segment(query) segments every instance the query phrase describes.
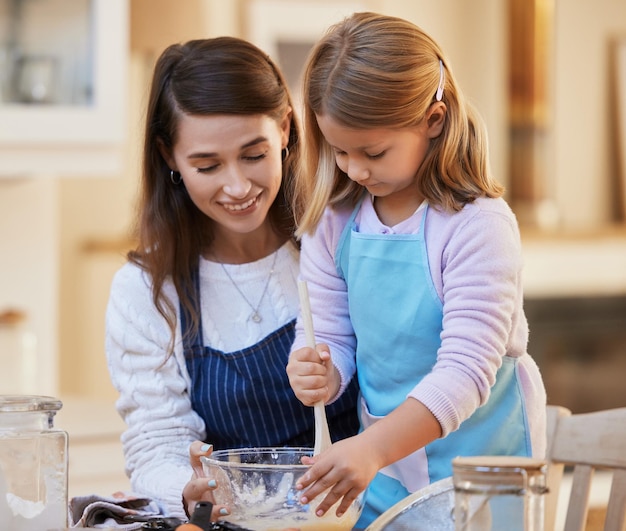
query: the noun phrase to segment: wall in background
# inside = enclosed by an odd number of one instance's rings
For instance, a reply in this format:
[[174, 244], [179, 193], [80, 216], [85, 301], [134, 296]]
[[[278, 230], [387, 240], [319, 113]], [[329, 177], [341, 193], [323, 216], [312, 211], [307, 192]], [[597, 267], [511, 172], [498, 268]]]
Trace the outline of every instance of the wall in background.
[[[76, 393], [113, 396], [104, 360], [104, 333], [103, 314], [111, 278], [122, 257], [122, 249], [113, 247], [84, 255], [84, 242], [115, 240], [123, 244], [133, 217], [134, 196], [138, 179], [142, 118], [152, 61], [168, 44], [193, 38], [226, 34], [246, 36], [246, 7], [259, 0], [246, 0], [228, 3], [193, 0], [182, 10], [166, 0], [131, 0], [131, 86], [129, 164], [127, 172], [118, 179], [84, 182], [63, 180], [61, 185], [63, 250], [61, 322], [63, 326], [61, 337], [61, 367], [62, 389]], [[560, 226], [568, 230], [603, 225], [610, 220], [610, 167], [606, 145], [608, 132], [608, 77], [604, 42], [621, 26], [626, 33], [626, 3], [620, 0], [586, 0], [574, 3], [556, 0], [554, 68], [552, 74], [552, 89], [555, 102], [553, 143], [562, 148], [554, 150], [553, 161], [555, 172], [548, 186]], [[361, 0], [367, 8], [412, 20], [432, 35], [442, 46], [467, 97], [481, 111], [490, 135], [491, 163], [495, 175], [507, 184], [508, 144], [508, 105], [506, 3], [499, 0], [442, 0], [435, 3], [428, 0]], [[538, 270], [530, 267], [528, 283], [535, 298], [546, 284], [540, 278], [560, 265], [558, 239], [538, 258], [534, 245], [530, 259], [544, 265]], [[589, 267], [579, 273], [575, 262], [568, 269], [573, 286], [589, 275]], [[582, 75], [572, 63], [591, 64], [592, 75]], [[594, 20], [586, 25], [584, 44], [578, 33], [581, 18]], [[615, 278], [600, 272], [591, 281], [591, 292], [598, 288], [598, 277]], [[588, 144], [591, 148], [563, 149], [580, 142]], [[77, 335], [73, 330], [76, 322], [85, 322]], [[576, 55], [572, 60], [567, 54], [567, 49], [576, 49]], [[334, 5], [326, 0], [312, 0], [315, 4]], [[560, 293], [567, 292], [567, 287], [560, 283]], [[103, 380], [94, 384], [94, 376]], [[84, 379], [79, 375], [94, 375]], [[568, 118], [562, 121], [564, 111]]]
[[556, 0], [554, 36], [555, 40], [553, 104], [554, 108], [554, 196], [562, 226], [571, 229], [582, 229], [609, 222], [614, 216], [614, 197], [617, 168], [613, 153], [614, 143], [612, 121], [616, 119], [615, 102], [611, 101], [610, 74], [610, 43], [616, 36], [626, 36], [626, 2], [622, 0], [586, 0], [580, 1]]
[[[57, 380], [58, 368], [58, 311], [56, 304], [59, 294], [59, 273], [58, 262], [59, 250], [56, 244], [59, 231], [58, 206], [58, 182], [49, 178], [20, 179], [0, 180], [0, 312], [9, 309], [15, 309], [26, 313], [25, 326], [35, 334], [37, 341], [37, 368], [36, 385], [42, 394], [56, 394], [58, 390]], [[3, 356], [20, 356], [20, 352], [0, 352], [0, 365]]]
[[[186, 0], [184, 9], [167, 0], [131, 0], [131, 35], [127, 165], [123, 173], [114, 178], [84, 180], [63, 178], [0, 183], [0, 307], [19, 306], [30, 314], [40, 342], [41, 368], [52, 384], [41, 388], [53, 394], [60, 385], [62, 393], [92, 393], [113, 395], [104, 363], [104, 307], [113, 271], [121, 264], [133, 216], [139, 170], [138, 157], [144, 104], [152, 61], [167, 43], [196, 37], [242, 33], [243, 10], [250, 1]], [[618, 33], [626, 33], [626, 3], [622, 0], [556, 0], [554, 76], [554, 173], [551, 188], [561, 228], [567, 232], [601, 226], [610, 221], [612, 168], [609, 155], [611, 106], [608, 97], [608, 38]], [[362, 0], [374, 9], [412, 20], [434, 36], [443, 47], [468, 98], [480, 109], [490, 132], [493, 172], [506, 182], [507, 151], [505, 2], [498, 0], [451, 0], [406, 2], [402, 0]], [[586, 269], [579, 276], [597, 279], [603, 275]], [[558, 234], [547, 250], [557, 256]], [[567, 268], [570, 274], [578, 267], [575, 261]], [[550, 271], [552, 262], [549, 256], [543, 262]], [[298, 0], [320, 2], [327, 0]]]

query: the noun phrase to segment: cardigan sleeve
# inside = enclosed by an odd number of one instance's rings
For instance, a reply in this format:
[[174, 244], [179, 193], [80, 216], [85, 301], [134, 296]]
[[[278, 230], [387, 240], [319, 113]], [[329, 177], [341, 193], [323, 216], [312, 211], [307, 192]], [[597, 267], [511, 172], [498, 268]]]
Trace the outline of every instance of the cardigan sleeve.
[[[204, 423], [192, 408], [189, 392], [189, 379], [178, 344], [177, 354], [168, 356], [166, 351], [169, 341], [169, 329], [152, 302], [151, 288], [145, 274], [135, 265], [127, 264], [118, 271], [113, 280], [106, 315], [106, 354], [111, 379], [120, 396], [115, 406], [128, 427], [121, 437], [126, 464], [126, 472], [136, 493], [150, 497], [159, 504], [165, 515], [185, 517], [182, 501], [182, 489], [192, 474], [188, 453], [191, 442], [205, 438]], [[177, 306], [177, 297], [170, 292], [171, 299]]]
[[501, 200], [483, 200], [474, 205], [466, 205], [463, 211], [450, 217], [434, 215], [426, 240], [432, 277], [443, 302], [443, 318], [440, 347], [434, 367], [408, 395], [425, 404], [440, 422], [444, 436], [453, 431], [479, 407], [487, 401], [504, 355], [518, 357], [526, 353], [527, 325], [523, 312], [523, 301], [521, 284], [522, 262], [521, 245], [516, 220]]
[[[350, 214], [350, 210], [338, 210], [327, 208], [314, 234], [304, 234], [301, 244], [300, 269], [300, 278], [307, 282], [313, 319], [313, 326], [317, 343], [325, 343], [329, 346], [332, 360], [341, 377], [341, 383], [338, 393], [329, 403], [337, 399], [348, 385], [356, 371], [355, 360], [356, 339], [349, 316], [347, 289], [344, 279], [339, 276], [335, 264], [335, 253], [341, 234]], [[296, 350], [307, 345], [300, 315], [296, 327], [296, 335], [292, 350]]]

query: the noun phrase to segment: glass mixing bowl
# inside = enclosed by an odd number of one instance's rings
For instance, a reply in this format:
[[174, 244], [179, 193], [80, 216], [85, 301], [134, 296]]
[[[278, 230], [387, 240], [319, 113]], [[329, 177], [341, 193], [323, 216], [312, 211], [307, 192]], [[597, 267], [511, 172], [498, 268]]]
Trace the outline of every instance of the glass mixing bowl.
[[336, 505], [322, 517], [315, 516], [316, 505], [325, 497], [321, 495], [305, 506], [298, 502], [303, 493], [295, 488], [298, 479], [309, 468], [300, 461], [303, 456], [311, 456], [313, 452], [311, 448], [248, 448], [215, 451], [208, 457], [201, 457], [205, 475], [216, 480], [218, 486], [214, 493], [216, 505], [227, 505], [232, 513], [224, 519], [243, 527], [259, 531], [281, 531], [288, 528], [295, 528], [301, 531], [330, 531], [351, 530], [360, 516], [363, 506], [363, 494], [355, 500], [348, 511], [340, 519], [335, 515]]

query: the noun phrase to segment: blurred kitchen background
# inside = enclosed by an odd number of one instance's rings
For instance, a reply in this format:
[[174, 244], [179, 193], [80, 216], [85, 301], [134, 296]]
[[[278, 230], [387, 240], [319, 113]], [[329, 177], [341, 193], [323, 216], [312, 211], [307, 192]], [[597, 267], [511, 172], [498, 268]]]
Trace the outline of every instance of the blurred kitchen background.
[[116, 394], [109, 381], [104, 352], [104, 316], [111, 277], [132, 245], [130, 231], [134, 219], [144, 109], [152, 65], [161, 51], [172, 42], [229, 34], [245, 37], [262, 47], [284, 67], [297, 95], [300, 67], [309, 47], [328, 25], [355, 10], [372, 10], [407, 18], [426, 30], [441, 44], [467, 97], [480, 109], [489, 130], [492, 169], [507, 187], [507, 198], [521, 221], [525, 258], [526, 307], [531, 328], [530, 350], [542, 368], [551, 402], [579, 412], [626, 405], [626, 135], [626, 0], [116, 0], [0, 0], [0, 391], [55, 395], [80, 408], [98, 424], [110, 416]]

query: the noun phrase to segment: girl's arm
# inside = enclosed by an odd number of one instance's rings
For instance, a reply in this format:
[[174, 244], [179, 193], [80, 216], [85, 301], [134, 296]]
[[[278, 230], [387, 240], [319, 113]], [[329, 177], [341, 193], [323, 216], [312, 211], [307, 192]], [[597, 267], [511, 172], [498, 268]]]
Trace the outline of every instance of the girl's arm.
[[444, 436], [454, 430], [488, 400], [498, 370], [505, 355], [517, 357], [526, 353], [528, 330], [523, 311], [521, 244], [515, 218], [503, 200], [482, 199], [451, 216], [438, 213], [428, 220], [426, 238], [432, 277], [443, 302], [443, 328], [436, 363], [432, 370], [413, 390], [409, 395], [427, 406], [439, 420]]
[[[317, 343], [326, 345], [326, 350], [330, 352], [334, 366], [330, 372], [334, 378], [334, 369], [340, 382], [338, 391], [330, 400], [336, 399], [344, 390], [355, 373], [355, 363], [354, 359], [356, 344], [356, 340], [349, 316], [346, 282], [338, 274], [335, 264], [335, 252], [340, 236], [349, 216], [350, 212], [327, 209], [314, 235], [305, 234], [302, 239], [300, 261], [300, 277], [307, 282], [313, 319], [313, 326]], [[307, 342], [300, 317], [296, 326], [296, 336], [292, 349], [292, 353], [307, 346]]]
[[302, 503], [307, 503], [330, 487], [329, 491], [316, 509], [320, 517], [339, 500], [341, 501], [336, 510], [337, 517], [343, 515], [355, 499], [368, 485], [380, 469], [397, 461], [433, 441], [441, 436], [441, 428], [437, 420], [425, 406], [416, 400], [409, 398], [392, 412], [356, 436], [334, 443], [329, 449], [318, 456], [308, 459], [305, 464], [314, 464], [302, 477], [298, 483], [298, 488], [303, 490]]

